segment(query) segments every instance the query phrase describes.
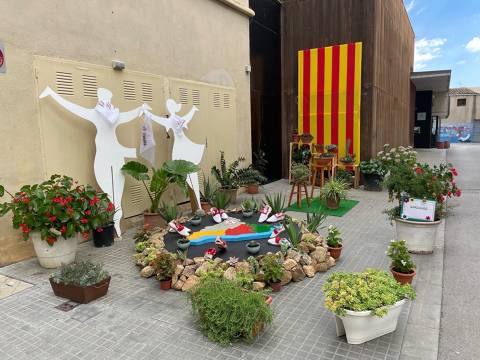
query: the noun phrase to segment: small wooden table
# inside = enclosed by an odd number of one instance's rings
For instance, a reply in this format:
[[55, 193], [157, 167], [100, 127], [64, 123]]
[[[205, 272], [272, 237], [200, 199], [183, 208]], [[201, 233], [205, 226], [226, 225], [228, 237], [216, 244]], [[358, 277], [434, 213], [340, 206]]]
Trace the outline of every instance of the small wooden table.
[[354, 172], [354, 188], [358, 188], [359, 187], [360, 175], [360, 170], [359, 165], [354, 163], [350, 164], [339, 162], [337, 165], [338, 168], [343, 169], [347, 171], [350, 170]]
[[[311, 181], [311, 187], [312, 185], [310, 197], [313, 198], [315, 188], [319, 188], [323, 187], [325, 179], [324, 171], [328, 171], [329, 180], [334, 177], [337, 165], [336, 156], [330, 157], [325, 157], [323, 158], [319, 156], [314, 156], [311, 163], [311, 172], [312, 176]], [[317, 185], [317, 180], [319, 174], [320, 176], [320, 183], [321, 184]]]

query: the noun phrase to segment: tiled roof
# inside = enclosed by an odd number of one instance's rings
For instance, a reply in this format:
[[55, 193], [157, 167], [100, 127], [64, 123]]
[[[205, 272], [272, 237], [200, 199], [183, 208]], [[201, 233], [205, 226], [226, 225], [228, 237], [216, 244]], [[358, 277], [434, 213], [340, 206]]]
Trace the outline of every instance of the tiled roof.
[[449, 95], [480, 95], [480, 88], [473, 88], [461, 87], [459, 88], [450, 88], [449, 91]]

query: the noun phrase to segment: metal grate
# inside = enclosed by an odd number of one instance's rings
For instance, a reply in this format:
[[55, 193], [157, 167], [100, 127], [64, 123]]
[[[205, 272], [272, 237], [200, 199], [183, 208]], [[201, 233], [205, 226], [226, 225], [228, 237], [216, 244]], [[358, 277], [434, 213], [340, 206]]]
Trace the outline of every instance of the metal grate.
[[223, 102], [224, 108], [230, 108], [230, 94], [226, 93], [225, 93], [223, 97]]
[[135, 101], [136, 100], [136, 96], [135, 85], [134, 81], [126, 80], [123, 81], [123, 86], [124, 98], [127, 100]]
[[142, 96], [142, 100], [146, 102], [150, 102], [153, 101], [153, 85], [150, 83], [143, 83], [142, 81], [141, 86]]
[[57, 309], [66, 312], [70, 311], [80, 305], [81, 304], [73, 301], [68, 301], [64, 303], [63, 303], [54, 307]]
[[68, 72], [63, 72], [57, 71], [56, 74], [56, 85], [58, 94], [62, 95], [73, 96], [74, 94], [73, 78], [73, 74]]
[[137, 205], [142, 204], [143, 200], [144, 193], [144, 189], [141, 185], [137, 184], [132, 184], [129, 191], [130, 193], [130, 200], [131, 204]]
[[188, 89], [184, 88], [179, 88], [179, 95], [180, 103], [183, 104], [188, 104]]
[[96, 98], [97, 96], [97, 90], [98, 86], [96, 76], [94, 75], [87, 75], [83, 74], [82, 76], [83, 90], [83, 95], [86, 97], [91, 97]]
[[221, 106], [221, 94], [219, 93], [213, 93], [213, 107], [216, 108], [220, 108]]
[[192, 101], [193, 105], [198, 106], [200, 106], [200, 91], [197, 89], [192, 89]]

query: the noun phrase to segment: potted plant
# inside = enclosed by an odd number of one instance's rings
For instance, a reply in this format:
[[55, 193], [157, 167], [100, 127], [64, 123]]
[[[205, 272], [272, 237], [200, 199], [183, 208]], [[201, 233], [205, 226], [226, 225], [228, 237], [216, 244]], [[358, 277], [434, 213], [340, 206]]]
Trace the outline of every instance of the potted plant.
[[383, 167], [381, 162], [377, 159], [371, 159], [367, 161], [362, 161], [360, 164], [360, 170], [363, 175], [364, 183], [364, 190], [369, 191], [382, 191], [382, 184], [384, 177], [386, 173], [386, 169]]
[[162, 202], [162, 204], [158, 211], [162, 218], [167, 224], [174, 220], [178, 219], [181, 215], [178, 210], [177, 206], [174, 204], [168, 204], [164, 202]]
[[309, 145], [307, 144], [297, 145], [293, 150], [292, 155], [292, 162], [297, 163], [301, 163], [307, 165], [308, 165], [312, 156], [311, 150]]
[[411, 284], [415, 275], [416, 275], [415, 266], [408, 251], [407, 244], [405, 240], [396, 241], [392, 240], [387, 250], [387, 254], [391, 259], [392, 261], [390, 269], [395, 279], [401, 284]]
[[199, 211], [197, 211], [194, 216], [190, 219], [190, 223], [195, 226], [196, 226], [200, 225], [202, 221], [201, 212], [204, 212], [201, 210]]
[[77, 233], [82, 233], [84, 238], [88, 238], [92, 229], [88, 219], [91, 213], [91, 207], [100, 201], [97, 191], [91, 186], [76, 185], [72, 178], [67, 176], [53, 175], [50, 179], [39, 184], [22, 186], [20, 190], [13, 194], [0, 185], [0, 198], [6, 193], [10, 196], [10, 201], [0, 204], [0, 217], [12, 212], [12, 225], [14, 229], [21, 229], [24, 240], [31, 239], [38, 259], [41, 266], [47, 268], [55, 268], [74, 261], [77, 247]]
[[300, 139], [304, 144], [308, 144], [313, 140], [313, 136], [309, 133], [307, 132], [300, 135]]
[[[182, 160], [172, 160], [164, 163], [160, 169], [151, 168], [152, 175], [150, 176], [148, 172], [148, 168], [143, 164], [135, 161], [130, 161], [123, 165], [121, 170], [135, 179], [141, 181], [147, 193], [151, 203], [149, 209], [144, 212], [144, 227], [150, 230], [156, 227], [164, 227], [166, 223], [159, 210], [159, 206], [161, 198], [170, 184], [176, 184], [186, 192], [188, 188], [186, 181], [188, 174], [196, 172], [199, 170], [198, 166], [188, 161]], [[151, 182], [147, 186], [147, 181]]]
[[282, 286], [281, 281], [283, 274], [283, 269], [281, 259], [275, 254], [266, 254], [262, 260], [261, 264], [264, 275], [265, 282], [269, 284], [273, 292], [277, 292], [281, 291]]
[[305, 183], [309, 182], [310, 178], [310, 170], [308, 166], [301, 163], [293, 163], [291, 169], [291, 177], [294, 183]]
[[327, 145], [327, 149], [326, 147], [328, 153], [333, 154], [339, 153], [338, 152], [338, 146], [335, 144], [331, 144]]
[[254, 183], [256, 182], [261, 183], [265, 181], [265, 178], [256, 170], [251, 166], [243, 168], [240, 168], [240, 164], [245, 161], [246, 158], [240, 157], [228, 165], [226, 162], [224, 152], [221, 150], [220, 163], [220, 167], [214, 166], [210, 169], [212, 174], [220, 185], [219, 191], [224, 192], [228, 195], [232, 203], [236, 202], [237, 191], [240, 186], [245, 186], [250, 183]]
[[354, 176], [351, 171], [341, 168], [337, 168], [335, 172], [335, 179], [343, 182], [347, 185], [347, 189], [351, 188], [353, 185], [354, 180]]
[[256, 242], [258, 241], [250, 240], [246, 245], [246, 246], [248, 253], [253, 255], [258, 253], [260, 250], [260, 243]]
[[348, 344], [360, 344], [391, 332], [395, 331], [402, 308], [406, 298], [413, 300], [415, 296], [415, 292], [409, 284], [401, 285], [390, 275], [386, 272], [374, 269], [369, 269], [360, 273], [351, 273], [337, 272], [330, 275], [323, 286], [323, 291], [325, 295], [325, 306], [335, 314], [337, 336], [342, 336], [346, 334]]
[[327, 239], [326, 239], [330, 256], [334, 258], [336, 260], [341, 256], [341, 252], [343, 247], [343, 243], [339, 229], [335, 226], [331, 224], [328, 228]]
[[332, 179], [327, 181], [320, 191], [320, 198], [326, 201], [327, 208], [332, 209], [338, 209], [340, 205], [340, 200], [346, 198], [348, 185], [344, 182], [336, 179]]
[[[391, 168], [385, 182], [389, 195], [390, 201], [398, 201], [398, 206], [386, 211], [391, 221], [395, 221], [396, 240], [406, 240], [410, 252], [423, 253], [432, 253], [437, 234], [437, 230], [442, 218], [446, 217], [445, 206], [445, 201], [447, 197], [456, 196], [461, 196], [461, 191], [456, 184], [454, 178], [457, 174], [456, 169], [450, 164], [441, 164], [437, 166], [431, 166], [427, 164], [416, 164], [413, 167], [406, 163], [401, 163], [396, 166]], [[430, 200], [435, 202], [435, 213], [433, 219], [417, 220], [401, 218], [401, 210], [403, 202], [407, 202], [411, 199], [415, 199]]]
[[294, 130], [292, 134], [292, 142], [297, 143], [298, 143], [299, 139], [299, 135], [297, 130]]
[[188, 294], [192, 307], [193, 313], [199, 325], [201, 330], [205, 335], [209, 339], [225, 346], [231, 344], [236, 341], [243, 340], [251, 343], [265, 326], [271, 323], [273, 316], [272, 310], [267, 302], [265, 293], [262, 291], [247, 291], [238, 285], [237, 282], [215, 277], [204, 277], [199, 284], [191, 289]]
[[328, 216], [322, 212], [318, 212], [320, 213], [307, 213], [307, 216], [305, 222], [304, 220], [304, 225], [309, 233], [317, 233], [318, 235], [318, 230], [324, 228], [324, 226], [321, 226]]
[[181, 250], [185, 250], [189, 248], [190, 244], [190, 240], [184, 237], [183, 237], [177, 240], [177, 247]]
[[157, 274], [157, 278], [160, 282], [160, 288], [163, 290], [167, 290], [171, 288], [171, 280], [176, 267], [175, 260], [174, 256], [168, 252], [159, 253], [154, 261], [154, 266]]
[[257, 150], [259, 151], [253, 153], [253, 162], [251, 166], [257, 173], [253, 174], [257, 177], [254, 179], [252, 179], [252, 183], [247, 184], [246, 189], [248, 194], [257, 194], [259, 190], [259, 185], [265, 184], [267, 182], [267, 178], [264, 175], [267, 168], [268, 162], [265, 157], [266, 156], [265, 152], [261, 149]]
[[63, 264], [49, 279], [51, 286], [55, 295], [60, 297], [69, 299], [76, 302], [84, 304], [101, 297], [107, 293], [110, 281], [110, 275], [103, 268], [102, 264], [94, 263], [89, 260], [85, 260], [68, 264]]
[[211, 204], [215, 195], [217, 191], [217, 189], [214, 185], [210, 180], [209, 178], [204, 175], [203, 178], [204, 178], [203, 185], [203, 191], [200, 192], [201, 203], [201, 207], [202, 209], [205, 213], [209, 213], [211, 208]]
[[213, 207], [219, 210], [226, 210], [230, 202], [230, 200], [229, 196], [226, 192], [218, 191], [214, 196], [212, 203]]
[[90, 210], [85, 216], [92, 228], [93, 238], [95, 247], [107, 247], [112, 245], [114, 241], [114, 237], [115, 233], [113, 217], [115, 213], [115, 206], [109, 199], [106, 193], [96, 193], [99, 201], [91, 206]]
[[247, 200], [242, 201], [241, 205], [242, 213], [243, 217], [248, 218], [252, 216], [253, 214], [257, 209], [257, 205], [254, 199], [252, 198], [251, 200], [247, 199]]

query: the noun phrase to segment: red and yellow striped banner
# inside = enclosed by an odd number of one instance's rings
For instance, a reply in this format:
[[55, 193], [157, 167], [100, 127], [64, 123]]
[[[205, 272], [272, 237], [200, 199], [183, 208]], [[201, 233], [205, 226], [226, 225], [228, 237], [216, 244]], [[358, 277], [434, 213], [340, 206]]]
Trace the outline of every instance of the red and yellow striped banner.
[[298, 52], [298, 133], [312, 133], [314, 143], [326, 145], [337, 144], [340, 158], [347, 154], [346, 143], [350, 140], [348, 152], [356, 154], [356, 162], [359, 163], [360, 153], [360, 119], [362, 42], [338, 45], [328, 47], [304, 50]]

